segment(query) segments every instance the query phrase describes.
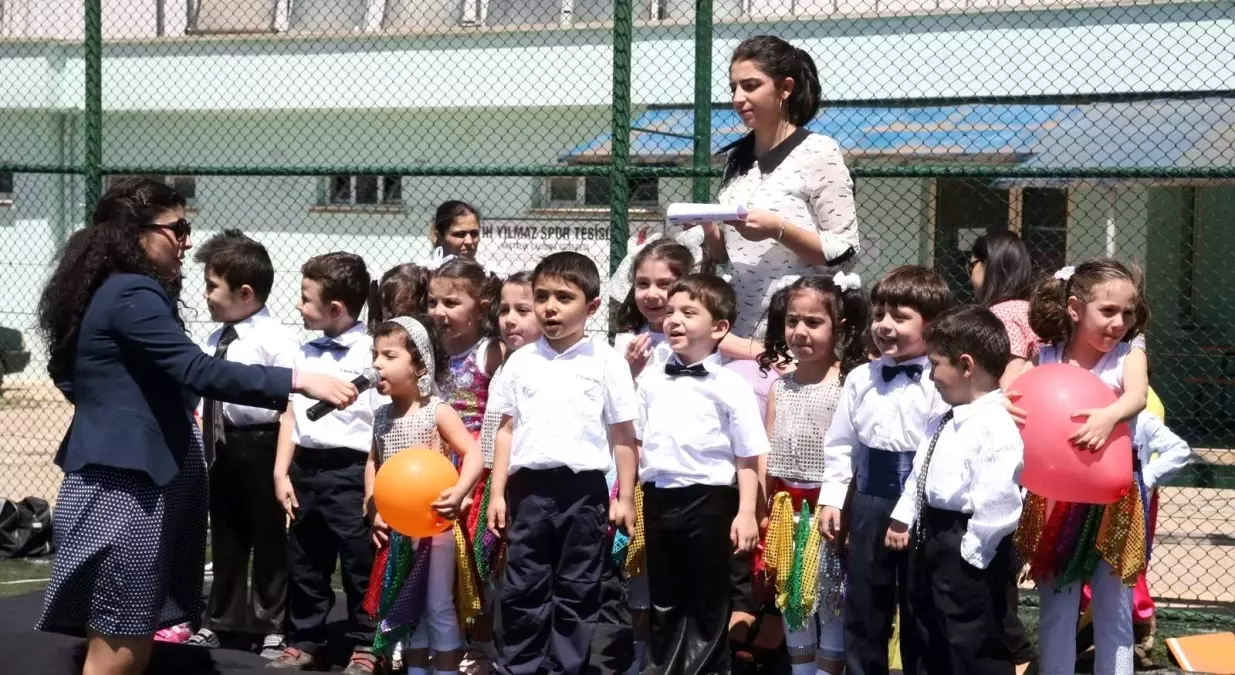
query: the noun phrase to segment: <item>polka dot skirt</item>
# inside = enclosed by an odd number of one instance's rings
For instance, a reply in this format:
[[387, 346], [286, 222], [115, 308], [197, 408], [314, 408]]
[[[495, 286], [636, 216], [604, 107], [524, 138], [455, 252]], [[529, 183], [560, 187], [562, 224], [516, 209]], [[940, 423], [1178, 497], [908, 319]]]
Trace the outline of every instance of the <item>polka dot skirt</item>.
[[93, 465], [65, 475], [52, 516], [57, 551], [38, 629], [82, 635], [88, 627], [101, 634], [117, 636], [148, 636], [162, 628], [198, 618], [201, 612], [207, 517], [207, 476], [200, 433], [194, 424], [194, 437], [177, 477], [160, 489], [142, 472]]

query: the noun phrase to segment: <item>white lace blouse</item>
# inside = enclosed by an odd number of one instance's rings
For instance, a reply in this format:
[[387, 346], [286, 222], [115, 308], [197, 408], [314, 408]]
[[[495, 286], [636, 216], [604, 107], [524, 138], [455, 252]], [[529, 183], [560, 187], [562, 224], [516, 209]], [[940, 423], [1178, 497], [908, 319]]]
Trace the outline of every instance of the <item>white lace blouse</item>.
[[792, 225], [818, 233], [829, 266], [812, 266], [774, 238], [756, 242], [745, 239], [730, 225], [721, 225], [729, 264], [730, 281], [739, 300], [739, 316], [732, 330], [737, 336], [761, 338], [764, 332], [763, 315], [774, 293], [804, 275], [824, 273], [829, 267], [849, 270], [856, 259], [859, 237], [852, 181], [837, 141], [799, 128], [779, 145], [764, 154], [744, 173], [731, 177], [719, 194], [719, 202], [728, 205], [741, 205], [749, 209], [764, 209], [780, 214]]

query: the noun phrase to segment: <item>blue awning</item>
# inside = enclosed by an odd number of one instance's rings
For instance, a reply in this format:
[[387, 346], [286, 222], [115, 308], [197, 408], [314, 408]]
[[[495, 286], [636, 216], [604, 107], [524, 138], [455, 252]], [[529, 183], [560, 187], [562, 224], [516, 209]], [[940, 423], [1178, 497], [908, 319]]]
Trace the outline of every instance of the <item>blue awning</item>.
[[[1033, 103], [981, 103], [943, 106], [897, 107], [850, 106], [825, 108], [808, 126], [810, 130], [836, 138], [851, 162], [867, 161], [927, 164], [962, 161], [1041, 168], [1141, 168], [1226, 167], [1235, 165], [1235, 98], [1207, 97], [1190, 99], [1159, 99], [1081, 104]], [[693, 149], [693, 111], [688, 109], [658, 109], [645, 112], [632, 123], [631, 160], [643, 164], [689, 164]], [[737, 114], [728, 108], [712, 111], [712, 148], [720, 149], [739, 139], [747, 131]], [[561, 161], [571, 163], [605, 162], [609, 156], [612, 136], [605, 134], [584, 142], [560, 156]]]

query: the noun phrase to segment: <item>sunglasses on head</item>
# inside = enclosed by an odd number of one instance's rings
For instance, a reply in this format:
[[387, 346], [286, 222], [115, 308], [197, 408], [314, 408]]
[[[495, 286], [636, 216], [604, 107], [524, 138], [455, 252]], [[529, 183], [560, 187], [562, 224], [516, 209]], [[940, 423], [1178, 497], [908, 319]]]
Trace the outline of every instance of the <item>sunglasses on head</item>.
[[170, 230], [178, 241], [184, 242], [191, 233], [191, 223], [183, 218], [181, 218], [171, 223], [153, 223], [143, 226], [143, 229], [163, 229]]

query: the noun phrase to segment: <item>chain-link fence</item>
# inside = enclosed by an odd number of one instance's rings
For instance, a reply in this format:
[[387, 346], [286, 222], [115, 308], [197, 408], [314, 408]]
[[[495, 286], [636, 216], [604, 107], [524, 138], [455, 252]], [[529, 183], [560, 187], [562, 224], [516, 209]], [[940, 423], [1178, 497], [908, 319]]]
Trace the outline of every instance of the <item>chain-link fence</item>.
[[[761, 32], [781, 35], [814, 56], [828, 103], [809, 128], [838, 139], [855, 177], [862, 246], [858, 271], [867, 283], [898, 263], [932, 264], [968, 295], [968, 245], [988, 228], [1020, 232], [1041, 272], [1097, 255], [1112, 255], [1145, 268], [1154, 317], [1149, 336], [1154, 385], [1166, 404], [1168, 423], [1195, 446], [1199, 462], [1162, 493], [1151, 585], [1159, 598], [1210, 617], [1235, 618], [1235, 490], [1235, 265], [1235, 231], [1227, 226], [1235, 201], [1235, 3], [1136, 0], [698, 0], [271, 0], [0, 0], [0, 348], [6, 387], [0, 406], [0, 496], [54, 496], [60, 473], [50, 462], [72, 411], [49, 386], [33, 310], [55, 252], [115, 175], [159, 175], [188, 196], [196, 241], [224, 228], [241, 228], [268, 246], [278, 272], [269, 309], [289, 325], [299, 325], [295, 307], [300, 263], [313, 255], [338, 249], [361, 252], [374, 276], [397, 263], [428, 259], [433, 209], [448, 198], [469, 201], [483, 214], [479, 259], [509, 271], [529, 268], [547, 252], [569, 248], [587, 253], [604, 269], [663, 223], [663, 209], [673, 201], [704, 201], [717, 192], [717, 151], [746, 132], [728, 105], [728, 58], [738, 41]], [[200, 340], [210, 331], [200, 270], [188, 267], [189, 329]]]

